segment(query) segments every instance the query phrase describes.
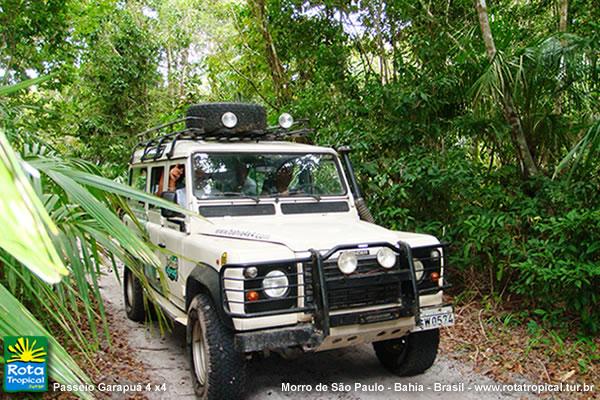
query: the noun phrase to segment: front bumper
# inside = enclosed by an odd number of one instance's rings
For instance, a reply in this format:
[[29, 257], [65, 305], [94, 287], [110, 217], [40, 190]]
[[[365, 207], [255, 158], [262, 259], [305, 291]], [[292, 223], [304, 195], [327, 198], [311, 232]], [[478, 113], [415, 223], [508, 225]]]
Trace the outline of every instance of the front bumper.
[[[310, 258], [287, 260], [256, 264], [225, 264], [221, 270], [221, 292], [225, 312], [235, 320], [242, 321], [254, 332], [239, 332], [236, 336], [236, 347], [243, 352], [299, 346], [311, 348], [319, 345], [336, 332], [346, 331], [351, 327], [360, 332], [376, 330], [379, 325], [395, 324], [403, 328], [394, 332], [395, 336], [406, 334], [420, 324], [420, 296], [438, 295], [449, 286], [445, 277], [438, 285], [425, 287], [417, 281], [413, 261], [413, 251], [429, 254], [432, 249], [442, 249], [448, 245], [440, 244], [414, 249], [404, 242], [398, 242], [397, 247], [387, 243], [378, 243], [338, 246], [323, 254], [312, 249]], [[274, 268], [279, 265], [291, 265], [301, 267], [296, 271], [288, 269], [294, 301], [283, 304], [282, 308], [270, 307], [270, 299], [259, 300], [260, 308], [248, 307], [245, 298], [248, 291], [248, 280], [243, 277], [243, 270], [251, 266], [262, 268]], [[332, 256], [341, 251], [371, 248], [387, 246], [398, 253], [397, 264], [393, 270], [371, 270], [367, 273], [338, 277], [331, 277]], [[370, 294], [384, 285], [388, 288], [376, 302], [358, 305], [356, 293], [366, 293], [365, 298], [371, 301]], [[356, 302], [347, 307], [339, 304], [340, 294], [351, 293], [344, 298]], [[273, 328], [277, 319], [286, 321], [286, 325], [296, 324], [283, 328]], [[378, 331], [380, 341], [388, 339], [389, 331]], [[441, 259], [437, 271], [441, 274], [445, 264]], [[389, 295], [389, 286], [396, 287], [396, 291]], [[372, 286], [365, 289], [365, 282]], [[250, 328], [254, 322], [260, 323]]]
[[245, 353], [266, 350], [264, 349], [274, 350], [292, 347], [318, 346], [324, 339], [322, 333], [317, 330], [313, 324], [300, 324], [290, 327], [276, 328], [250, 332], [241, 332], [236, 334], [234, 344], [237, 351]]
[[[244, 353], [260, 351], [267, 349], [273, 351], [288, 348], [300, 348], [305, 351], [320, 351], [397, 338], [412, 332], [417, 332], [451, 325], [455, 322], [451, 305], [442, 306], [426, 307], [421, 310], [423, 317], [421, 324], [415, 325], [414, 318], [410, 317], [360, 324], [345, 325], [331, 328], [330, 336], [326, 336], [311, 323], [306, 323], [288, 327], [277, 328], [248, 332], [240, 332], [235, 335], [235, 347], [237, 351]], [[366, 312], [356, 313], [357, 316], [372, 316], [375, 320], [387, 312], [395, 312], [393, 308], [387, 308]]]

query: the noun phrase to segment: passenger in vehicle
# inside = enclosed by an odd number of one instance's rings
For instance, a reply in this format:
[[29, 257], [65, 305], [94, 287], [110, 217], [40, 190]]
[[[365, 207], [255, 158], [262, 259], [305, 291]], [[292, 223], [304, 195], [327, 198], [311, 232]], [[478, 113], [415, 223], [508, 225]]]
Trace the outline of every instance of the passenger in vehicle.
[[177, 203], [182, 207], [186, 207], [185, 175], [185, 168], [184, 164], [178, 164], [170, 168], [169, 172], [168, 191], [177, 193]]
[[236, 184], [233, 191], [246, 195], [256, 196], [257, 192], [257, 184], [252, 178], [248, 176], [249, 173], [247, 165], [245, 162], [240, 162], [235, 165]]

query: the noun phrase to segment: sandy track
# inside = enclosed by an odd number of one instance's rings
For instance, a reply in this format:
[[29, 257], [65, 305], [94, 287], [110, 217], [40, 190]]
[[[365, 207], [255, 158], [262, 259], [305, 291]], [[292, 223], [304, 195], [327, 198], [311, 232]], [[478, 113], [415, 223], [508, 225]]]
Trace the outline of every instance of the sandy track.
[[[267, 358], [250, 361], [248, 371], [247, 400], [270, 400], [294, 398], [313, 399], [339, 399], [343, 400], [364, 399], [485, 399], [513, 399], [528, 397], [523, 393], [483, 393], [474, 391], [473, 384], [494, 384], [494, 381], [440, 355], [434, 366], [423, 375], [407, 378], [393, 376], [380, 366], [369, 344], [351, 348], [314, 354], [307, 354], [295, 360], [285, 360], [276, 355]], [[146, 392], [149, 399], [173, 399], [182, 400], [195, 399], [192, 388], [190, 372], [185, 354], [185, 328], [177, 324], [172, 332], [162, 339], [157, 328], [152, 328], [127, 320], [124, 310], [121, 286], [112, 273], [102, 278], [102, 293], [107, 303], [107, 307], [113, 311], [115, 322], [122, 325], [127, 333], [130, 346], [147, 366], [148, 375], [154, 379], [153, 385], [166, 383], [166, 392]], [[436, 391], [436, 384], [457, 385], [463, 383], [465, 388], [452, 391]], [[311, 385], [310, 391], [284, 390], [284, 383], [295, 385]], [[327, 385], [328, 391], [317, 391], [318, 384]], [[350, 385], [350, 390], [341, 389], [340, 384]], [[356, 387], [356, 383], [366, 385], [365, 389]], [[335, 383], [341, 391], [333, 391]]]

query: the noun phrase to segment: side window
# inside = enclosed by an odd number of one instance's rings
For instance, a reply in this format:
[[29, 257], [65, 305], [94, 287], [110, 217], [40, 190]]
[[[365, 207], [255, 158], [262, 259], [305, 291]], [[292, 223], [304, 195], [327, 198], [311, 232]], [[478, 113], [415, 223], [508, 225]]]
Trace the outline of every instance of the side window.
[[186, 207], [185, 170], [185, 166], [182, 162], [169, 166], [168, 171], [169, 169], [167, 188], [167, 190], [171, 192], [175, 192], [177, 196], [176, 199], [177, 204], [182, 207]]
[[162, 194], [163, 189], [164, 173], [164, 165], [159, 167], [152, 167], [151, 171], [150, 184], [149, 193], [159, 196]]
[[[143, 191], [147, 191], [147, 167], [135, 167], [130, 169], [129, 174], [129, 185], [138, 190]], [[142, 201], [135, 202], [144, 207], [146, 203]]]
[[138, 167], [136, 168], [131, 168], [130, 173], [129, 184], [134, 188], [141, 191], [147, 191], [147, 171], [146, 167]]

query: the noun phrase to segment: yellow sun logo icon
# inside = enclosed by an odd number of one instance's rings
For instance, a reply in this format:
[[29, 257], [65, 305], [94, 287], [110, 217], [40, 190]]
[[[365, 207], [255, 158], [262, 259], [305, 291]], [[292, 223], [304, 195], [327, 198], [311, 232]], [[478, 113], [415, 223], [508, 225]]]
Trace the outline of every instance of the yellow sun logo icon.
[[29, 339], [19, 338], [15, 344], [8, 346], [8, 349], [12, 355], [7, 361], [7, 363], [16, 362], [29, 362], [40, 363], [45, 362], [45, 356], [48, 354], [45, 352], [43, 347], [36, 347], [37, 342], [35, 339], [31, 344]]

